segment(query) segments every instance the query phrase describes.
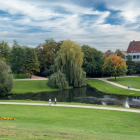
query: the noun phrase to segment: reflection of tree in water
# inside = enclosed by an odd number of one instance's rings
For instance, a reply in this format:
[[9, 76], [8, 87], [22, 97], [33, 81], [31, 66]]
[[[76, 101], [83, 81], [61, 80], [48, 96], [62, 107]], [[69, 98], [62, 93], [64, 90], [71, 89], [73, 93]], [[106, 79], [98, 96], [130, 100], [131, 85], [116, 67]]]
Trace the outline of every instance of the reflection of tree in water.
[[90, 87], [89, 86], [86, 94], [87, 96], [91, 96], [99, 98], [103, 98], [105, 94], [105, 93], [98, 91], [96, 88]]
[[51, 98], [53, 103], [56, 96], [58, 102], [79, 102], [84, 103], [101, 104], [103, 102], [107, 103], [108, 104], [121, 104], [126, 101], [126, 100], [128, 96], [129, 102], [130, 100], [129, 104], [133, 99], [135, 97], [122, 95], [117, 95], [109, 94], [101, 92], [94, 88], [87, 86], [85, 86], [85, 87], [69, 89], [70, 90], [65, 90], [52, 92], [48, 92], [34, 93], [30, 93], [14, 95], [10, 95], [3, 97], [0, 98], [3, 99], [10, 99], [10, 100], [14, 99], [21, 100], [25, 100], [29, 99], [30, 100], [37, 100], [48, 101], [50, 97]]
[[83, 102], [83, 98], [86, 97], [86, 93], [87, 87], [82, 87], [80, 88], [75, 88], [70, 90], [69, 92], [69, 96], [67, 101], [70, 102], [76, 102], [74, 101], [79, 102]]

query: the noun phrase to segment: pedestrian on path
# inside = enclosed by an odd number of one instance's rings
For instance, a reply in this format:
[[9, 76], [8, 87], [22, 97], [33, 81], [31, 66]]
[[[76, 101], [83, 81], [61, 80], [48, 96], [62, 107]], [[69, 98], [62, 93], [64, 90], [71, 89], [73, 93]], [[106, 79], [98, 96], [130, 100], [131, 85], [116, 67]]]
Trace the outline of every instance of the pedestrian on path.
[[54, 103], [56, 106], [57, 101], [56, 97], [55, 96]]
[[51, 107], [51, 99], [49, 97], [49, 104]]

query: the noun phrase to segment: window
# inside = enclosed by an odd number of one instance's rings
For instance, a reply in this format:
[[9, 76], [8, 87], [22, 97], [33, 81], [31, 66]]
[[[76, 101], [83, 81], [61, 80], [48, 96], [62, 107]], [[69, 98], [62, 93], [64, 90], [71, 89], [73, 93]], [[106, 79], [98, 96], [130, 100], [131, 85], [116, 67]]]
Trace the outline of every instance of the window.
[[137, 55], [137, 58], [139, 58], [139, 55]]
[[133, 52], [133, 51], [134, 50], [130, 51]]
[[133, 59], [136, 59], [136, 55], [133, 55]]

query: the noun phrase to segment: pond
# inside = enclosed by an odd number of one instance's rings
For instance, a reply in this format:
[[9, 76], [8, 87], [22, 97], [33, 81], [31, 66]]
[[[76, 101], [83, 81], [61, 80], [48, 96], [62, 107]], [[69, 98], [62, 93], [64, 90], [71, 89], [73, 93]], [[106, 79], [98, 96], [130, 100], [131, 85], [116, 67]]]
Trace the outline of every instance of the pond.
[[2, 98], [1, 96], [1, 99], [14, 100], [35, 100], [48, 101], [50, 97], [51, 98], [53, 102], [55, 97], [56, 97], [58, 102], [69, 102], [84, 103], [95, 104], [112, 105], [120, 105], [120, 106], [124, 105], [127, 107], [140, 108], [140, 97], [136, 97], [120, 95], [108, 94], [104, 93], [99, 91], [94, 88], [90, 87], [86, 86], [88, 87], [75, 88], [67, 90], [51, 92], [32, 93], [21, 94], [17, 95], [9, 95]]

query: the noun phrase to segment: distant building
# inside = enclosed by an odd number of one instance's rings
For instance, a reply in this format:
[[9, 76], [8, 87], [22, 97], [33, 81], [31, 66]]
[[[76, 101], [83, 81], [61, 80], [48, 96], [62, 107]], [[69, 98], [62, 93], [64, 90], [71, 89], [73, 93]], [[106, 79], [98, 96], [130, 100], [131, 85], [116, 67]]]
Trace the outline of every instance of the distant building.
[[130, 55], [131, 56], [133, 61], [137, 62], [140, 61], [140, 41], [134, 41], [134, 40], [131, 42], [130, 43], [127, 50], [125, 55], [126, 57], [127, 60], [127, 56]]

